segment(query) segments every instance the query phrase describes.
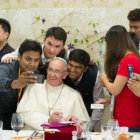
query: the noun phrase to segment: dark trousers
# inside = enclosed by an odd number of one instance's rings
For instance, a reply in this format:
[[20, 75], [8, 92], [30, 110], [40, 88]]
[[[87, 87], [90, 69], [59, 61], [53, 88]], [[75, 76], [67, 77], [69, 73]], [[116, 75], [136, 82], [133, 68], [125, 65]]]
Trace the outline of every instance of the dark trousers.
[[10, 114], [0, 114], [0, 120], [4, 121], [3, 122], [3, 130], [12, 130], [11, 125], [11, 121], [12, 113], [8, 113]]
[[129, 132], [140, 132], [140, 126], [138, 127], [129, 128]]

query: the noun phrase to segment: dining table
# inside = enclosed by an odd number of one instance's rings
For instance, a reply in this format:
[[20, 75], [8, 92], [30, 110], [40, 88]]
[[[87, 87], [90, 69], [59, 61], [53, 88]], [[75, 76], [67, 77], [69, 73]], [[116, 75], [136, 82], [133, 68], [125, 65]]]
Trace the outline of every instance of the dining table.
[[[0, 140], [17, 140], [17, 132], [16, 132], [13, 130], [2, 130], [2, 132], [0, 132]], [[26, 130], [20, 130], [22, 131], [18, 132], [18, 140], [34, 140], [32, 136], [32, 134], [36, 131]], [[40, 138], [36, 139], [37, 140], [43, 140], [45, 139], [38, 137]], [[43, 134], [45, 132], [42, 131], [40, 131], [38, 132]]]
[[[0, 133], [0, 140], [16, 140], [17, 133], [13, 130], [2, 130]], [[18, 135], [18, 139], [21, 140], [28, 140], [34, 132], [35, 131], [25, 130], [21, 130]], [[102, 136], [100, 132], [91, 132], [89, 133], [92, 140], [102, 140]], [[132, 133], [133, 137], [133, 140], [140, 140], [140, 133]], [[36, 138], [36, 140], [44, 140], [44, 138]], [[44, 132], [45, 131], [40, 131], [38, 132], [43, 134]], [[31, 139], [33, 140], [33, 138]]]
[[[100, 132], [93, 132], [95, 133], [90, 133], [91, 139], [94, 140], [102, 140], [102, 136]], [[130, 140], [140, 140], [140, 133], [131, 133], [133, 137], [134, 138]]]

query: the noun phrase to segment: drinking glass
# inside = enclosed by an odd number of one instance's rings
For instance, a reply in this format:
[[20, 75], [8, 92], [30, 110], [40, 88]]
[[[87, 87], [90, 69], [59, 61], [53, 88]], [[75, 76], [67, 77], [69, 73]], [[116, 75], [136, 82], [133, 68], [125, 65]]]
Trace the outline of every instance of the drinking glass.
[[101, 126], [101, 128], [102, 140], [111, 140], [112, 138], [112, 133], [111, 135], [112, 130], [112, 126], [107, 123], [102, 123]]
[[109, 119], [111, 120], [108, 120], [108, 124], [111, 125], [112, 125], [113, 129], [113, 131], [115, 131], [119, 129], [119, 125], [118, 120], [113, 119]]
[[89, 128], [89, 122], [78, 122], [76, 123], [77, 135], [77, 140], [87, 140]]
[[118, 137], [119, 133], [119, 125], [118, 120], [112, 119], [108, 121], [108, 125], [112, 126], [112, 136], [114, 139]]
[[17, 140], [18, 140], [18, 133], [21, 129], [23, 127], [23, 123], [20, 115], [21, 114], [15, 113], [12, 114], [11, 126], [13, 130], [17, 132]]

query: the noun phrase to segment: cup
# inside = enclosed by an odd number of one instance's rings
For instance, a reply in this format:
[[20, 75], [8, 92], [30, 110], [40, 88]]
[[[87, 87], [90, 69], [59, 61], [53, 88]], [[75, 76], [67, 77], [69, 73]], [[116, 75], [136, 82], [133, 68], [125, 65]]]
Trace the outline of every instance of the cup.
[[111, 133], [113, 128], [112, 125], [111, 125], [107, 123], [102, 123], [101, 126], [101, 130], [102, 140], [111, 140], [112, 138], [112, 134]]
[[77, 140], [86, 140], [88, 136], [86, 135], [88, 135], [89, 127], [89, 122], [77, 122], [76, 124], [77, 136]]
[[128, 132], [128, 127], [120, 127], [120, 133], [122, 133], [127, 134]]
[[3, 121], [0, 120], [0, 134], [2, 134], [3, 126]]

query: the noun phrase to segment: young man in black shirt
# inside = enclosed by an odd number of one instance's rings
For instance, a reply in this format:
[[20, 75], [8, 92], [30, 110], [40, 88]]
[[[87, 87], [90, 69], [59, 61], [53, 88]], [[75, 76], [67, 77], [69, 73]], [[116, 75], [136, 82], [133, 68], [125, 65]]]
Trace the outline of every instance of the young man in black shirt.
[[104, 94], [103, 87], [102, 87], [98, 78], [98, 68], [95, 64], [89, 65], [90, 59], [90, 58], [89, 54], [85, 51], [81, 49], [76, 49], [71, 51], [69, 56], [68, 67], [67, 66], [68, 71], [68, 75], [66, 79], [65, 78], [64, 83], [80, 92], [80, 93], [82, 97], [89, 115], [90, 117], [91, 115], [90, 130], [91, 131], [93, 131], [95, 126], [97, 123], [97, 122], [101, 120], [103, 115], [103, 109], [95, 109], [93, 111], [90, 107], [91, 104], [96, 103], [99, 99], [104, 98]]
[[9, 22], [7, 20], [0, 18], [0, 61], [1, 63], [1, 58], [6, 54], [14, 51], [14, 50], [7, 42], [8, 39], [11, 31], [11, 27]]

